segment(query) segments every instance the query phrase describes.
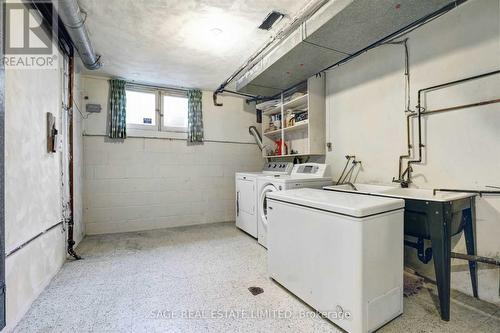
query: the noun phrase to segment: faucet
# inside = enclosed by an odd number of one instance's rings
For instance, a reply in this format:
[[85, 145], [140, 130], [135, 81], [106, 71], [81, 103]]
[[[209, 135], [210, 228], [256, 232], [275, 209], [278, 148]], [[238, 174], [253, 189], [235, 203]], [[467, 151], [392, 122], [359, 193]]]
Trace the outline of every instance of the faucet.
[[[346, 155], [345, 157], [347, 160], [344, 168], [336, 184], [337, 185], [341, 185], [346, 184], [353, 188], [353, 190], [357, 191], [356, 187], [350, 182], [353, 172], [355, 168], [359, 163], [360, 166], [362, 162], [356, 160], [356, 156], [352, 155]], [[350, 168], [348, 169], [350, 163], [352, 164]], [[346, 172], [347, 169], [347, 174]]]
[[350, 182], [345, 182], [342, 184], [349, 185], [354, 191], [358, 191], [358, 190], [354, 184]]
[[[395, 182], [399, 183], [402, 188], [408, 188], [408, 187], [411, 182], [411, 173], [413, 170], [410, 164], [408, 166], [398, 179], [393, 178], [393, 182]], [[405, 178], [406, 175], [406, 180]]]

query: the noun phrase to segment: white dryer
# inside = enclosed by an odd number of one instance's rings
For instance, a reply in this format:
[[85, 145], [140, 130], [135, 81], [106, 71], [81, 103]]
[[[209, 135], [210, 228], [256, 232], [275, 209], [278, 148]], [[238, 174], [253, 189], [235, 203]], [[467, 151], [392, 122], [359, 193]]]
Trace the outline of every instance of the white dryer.
[[258, 221], [258, 242], [262, 245], [267, 248], [267, 231], [268, 227], [267, 212], [267, 199], [266, 194], [270, 192], [301, 188], [316, 188], [321, 189], [323, 186], [332, 184], [332, 180], [329, 165], [315, 163], [295, 164], [290, 175], [264, 175], [257, 177], [258, 199], [257, 217]]
[[257, 202], [258, 198], [257, 185], [257, 178], [261, 176], [272, 175], [289, 175], [291, 172], [294, 164], [290, 162], [269, 162], [264, 164], [263, 170], [259, 172], [239, 172], [235, 174], [236, 192], [235, 204], [236, 212], [236, 226], [250, 235], [256, 238], [258, 237]]

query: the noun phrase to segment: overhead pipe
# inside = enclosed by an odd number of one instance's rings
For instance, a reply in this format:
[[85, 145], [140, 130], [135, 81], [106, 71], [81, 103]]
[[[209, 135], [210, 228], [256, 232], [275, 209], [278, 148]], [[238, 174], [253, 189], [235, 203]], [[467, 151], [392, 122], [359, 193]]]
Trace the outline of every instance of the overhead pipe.
[[68, 32], [69, 35], [85, 67], [90, 70], [94, 70], [99, 69], [102, 65], [100, 58], [95, 52], [91, 43], [88, 32], [85, 25], [86, 16], [82, 15], [80, 8], [76, 0], [52, 0], [56, 8], [60, 18]]

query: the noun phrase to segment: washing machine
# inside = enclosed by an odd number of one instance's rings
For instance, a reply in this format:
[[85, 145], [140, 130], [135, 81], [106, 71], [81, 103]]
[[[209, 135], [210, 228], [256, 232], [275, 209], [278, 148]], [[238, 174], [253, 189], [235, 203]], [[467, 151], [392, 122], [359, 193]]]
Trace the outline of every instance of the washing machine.
[[236, 194], [235, 202], [236, 214], [236, 226], [256, 239], [258, 236], [258, 230], [257, 207], [258, 198], [257, 185], [257, 178], [263, 176], [288, 175], [290, 174], [293, 168], [293, 163], [289, 162], [269, 162], [264, 164], [261, 172], [239, 172], [235, 174]]
[[270, 192], [301, 188], [316, 188], [320, 189], [324, 186], [332, 184], [332, 180], [329, 165], [316, 163], [306, 163], [294, 165], [290, 175], [262, 175], [257, 177], [258, 198], [257, 215], [258, 227], [257, 225], [258, 243], [267, 248], [267, 231], [268, 227], [267, 212], [267, 199], [266, 194]]

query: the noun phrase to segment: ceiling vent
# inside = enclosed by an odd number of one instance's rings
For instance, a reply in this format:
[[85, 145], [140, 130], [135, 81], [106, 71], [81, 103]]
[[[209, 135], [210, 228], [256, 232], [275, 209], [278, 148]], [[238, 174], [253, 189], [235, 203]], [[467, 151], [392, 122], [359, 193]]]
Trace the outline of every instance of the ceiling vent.
[[271, 11], [267, 16], [258, 28], [264, 30], [270, 30], [275, 23], [276, 23], [284, 17], [284, 14], [277, 11]]

